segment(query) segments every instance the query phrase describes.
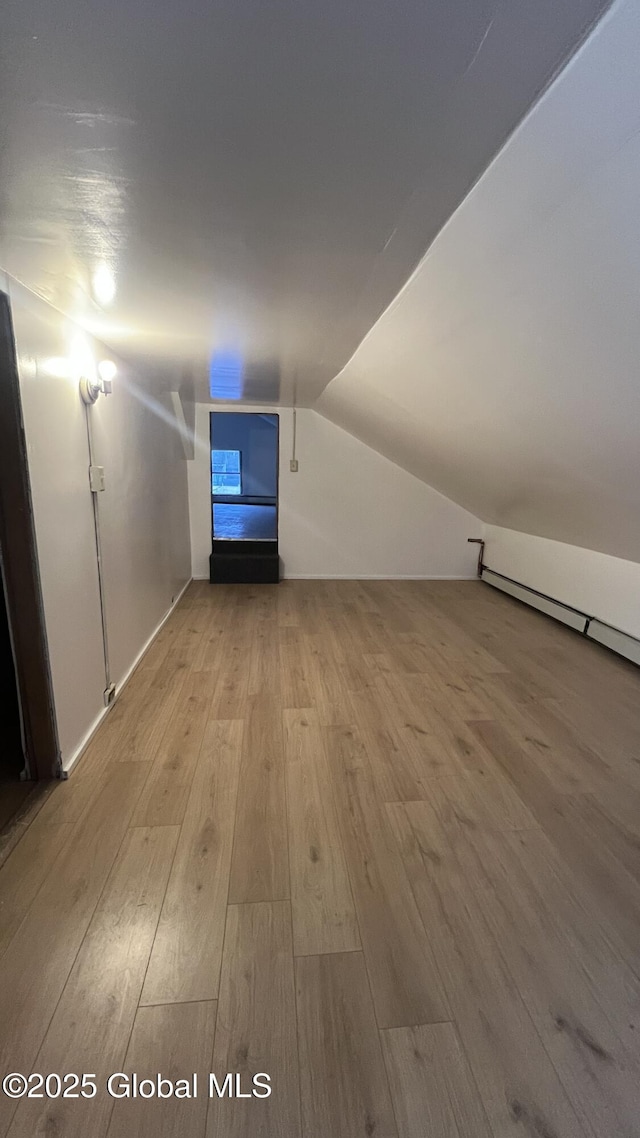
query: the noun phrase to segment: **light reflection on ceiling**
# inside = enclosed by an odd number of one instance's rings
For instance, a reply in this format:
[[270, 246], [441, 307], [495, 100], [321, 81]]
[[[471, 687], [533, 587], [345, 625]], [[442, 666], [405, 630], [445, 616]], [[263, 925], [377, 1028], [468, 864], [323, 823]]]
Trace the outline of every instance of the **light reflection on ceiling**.
[[321, 0], [190, 0], [186, 3], [125, 0], [104, 6], [89, 0], [5, 0], [0, 48], [0, 265], [117, 350], [180, 368], [197, 365], [201, 398], [208, 398], [209, 362], [233, 344], [243, 362], [239, 400], [290, 402], [295, 374], [300, 404], [313, 402], [400, 288], [435, 236], [537, 95], [602, 11], [608, 0], [433, 0]]
[[210, 365], [209, 390], [212, 400], [235, 401], [241, 399], [243, 392], [243, 362], [242, 357], [238, 352], [219, 350], [213, 354]]

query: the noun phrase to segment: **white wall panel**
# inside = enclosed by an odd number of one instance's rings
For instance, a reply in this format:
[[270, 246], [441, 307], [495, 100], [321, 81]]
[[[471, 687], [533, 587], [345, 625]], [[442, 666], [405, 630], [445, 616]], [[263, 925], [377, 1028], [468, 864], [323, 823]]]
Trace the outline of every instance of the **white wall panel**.
[[[104, 676], [101, 623], [92, 503], [88, 482], [88, 451], [85, 410], [78, 393], [78, 376], [94, 370], [99, 359], [114, 358], [110, 351], [40, 299], [10, 279], [8, 283], [15, 332], [39, 562], [57, 722], [63, 762], [67, 765], [103, 710]], [[172, 429], [168, 397], [149, 398], [155, 377], [133, 371], [119, 360], [113, 395], [101, 398], [90, 410], [94, 429], [96, 462], [105, 466], [107, 487], [99, 499], [112, 681], [121, 680], [190, 575], [186, 465], [180, 441]]]
[[[292, 436], [292, 410], [280, 411], [280, 487], [279, 546], [286, 577], [449, 577], [474, 576], [478, 548], [467, 544], [467, 536], [481, 536], [481, 526], [477, 519], [312, 410], [302, 409], [297, 413], [297, 440], [298, 474], [289, 471]], [[196, 409], [196, 458], [189, 465], [189, 483], [193, 576], [208, 577], [211, 538], [209, 463], [209, 411], [223, 408], [199, 403]], [[245, 409], [272, 413], [274, 408], [258, 407]]]

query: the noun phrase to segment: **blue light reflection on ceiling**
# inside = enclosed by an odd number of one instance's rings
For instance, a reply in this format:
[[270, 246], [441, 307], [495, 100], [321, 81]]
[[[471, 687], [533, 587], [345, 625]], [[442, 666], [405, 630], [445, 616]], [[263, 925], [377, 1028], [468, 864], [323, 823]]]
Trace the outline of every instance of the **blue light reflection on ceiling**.
[[215, 351], [211, 357], [209, 378], [210, 398], [224, 400], [239, 400], [242, 396], [244, 372], [244, 366], [241, 354], [233, 350], [228, 349]]

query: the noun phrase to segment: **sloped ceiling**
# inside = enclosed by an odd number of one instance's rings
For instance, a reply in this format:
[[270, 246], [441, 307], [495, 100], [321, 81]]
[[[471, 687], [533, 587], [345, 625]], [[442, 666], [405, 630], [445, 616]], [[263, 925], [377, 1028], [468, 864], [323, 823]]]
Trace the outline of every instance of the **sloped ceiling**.
[[438, 231], [549, 79], [606, 7], [606, 0], [164, 0], [4, 0], [0, 41], [0, 211], [1, 263], [12, 273], [116, 348], [178, 365], [196, 361], [204, 398], [210, 355], [223, 358], [222, 376], [237, 399], [289, 402], [296, 372], [299, 402], [312, 404], [404, 282]]
[[640, 561], [640, 70], [640, 7], [635, 0], [620, 0], [533, 110], [442, 231], [408, 283], [319, 401], [317, 409], [486, 521]]

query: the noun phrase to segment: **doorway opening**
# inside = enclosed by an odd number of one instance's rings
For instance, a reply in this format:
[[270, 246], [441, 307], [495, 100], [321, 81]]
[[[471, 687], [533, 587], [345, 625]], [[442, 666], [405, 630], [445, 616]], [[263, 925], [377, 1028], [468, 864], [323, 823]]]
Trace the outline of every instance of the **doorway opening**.
[[0, 755], [0, 830], [9, 822], [33, 788], [35, 781], [50, 779], [58, 774], [60, 765], [36, 546], [19, 382], [9, 300], [5, 293], [0, 292], [0, 670], [4, 709]]
[[278, 479], [279, 419], [277, 414], [211, 412], [211, 475], [212, 529], [214, 542], [225, 541], [278, 542]]
[[0, 683], [3, 694], [2, 743], [0, 747], [0, 831], [30, 792], [31, 784], [24, 781], [27, 773], [23, 743], [21, 718], [12, 641], [3, 582], [0, 577]]

